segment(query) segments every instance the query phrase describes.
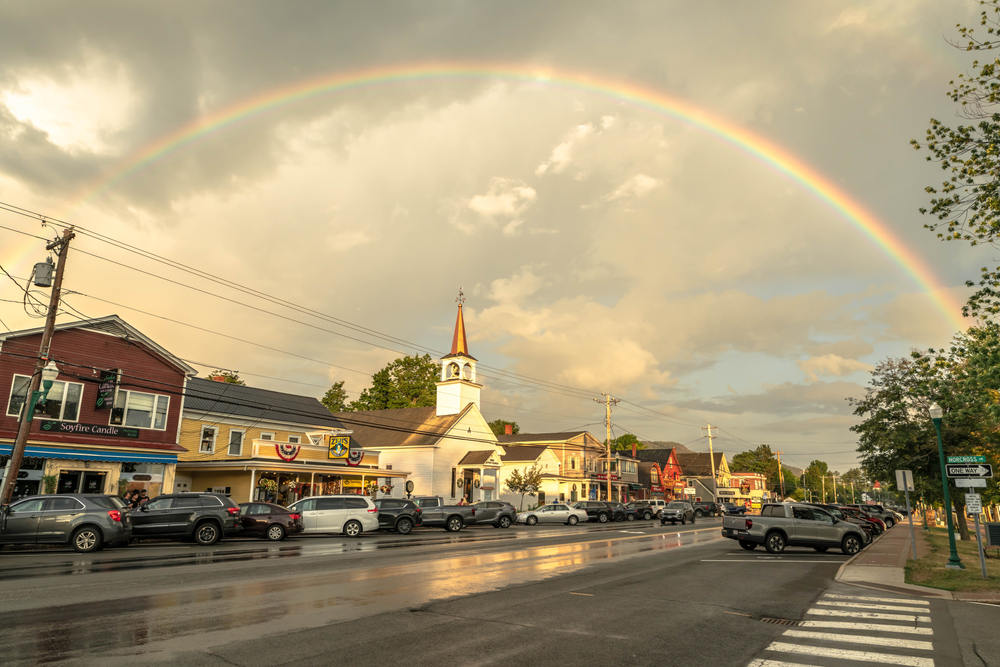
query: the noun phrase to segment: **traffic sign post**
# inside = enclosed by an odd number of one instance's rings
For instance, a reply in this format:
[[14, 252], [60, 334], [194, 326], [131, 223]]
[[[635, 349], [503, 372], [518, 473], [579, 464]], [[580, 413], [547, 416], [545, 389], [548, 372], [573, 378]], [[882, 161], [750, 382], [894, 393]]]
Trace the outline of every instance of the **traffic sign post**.
[[913, 559], [917, 561], [917, 555], [912, 517], [912, 510], [909, 497], [909, 492], [915, 489], [913, 482], [913, 478], [912, 471], [906, 470], [896, 470], [897, 488], [904, 490], [907, 510], [907, 514], [910, 531], [911, 542], [913, 553]]
[[976, 463], [969, 464], [963, 463], [954, 464], [950, 463], [945, 466], [948, 478], [993, 478], [992, 464]]
[[957, 487], [962, 488], [985, 488], [987, 485], [987, 480], [983, 478], [955, 478], [954, 480]]
[[971, 493], [965, 495], [967, 513], [973, 513], [976, 536], [980, 559], [983, 579], [987, 579], [987, 574], [985, 557], [980, 530], [979, 516], [982, 512], [981, 496], [975, 493]]

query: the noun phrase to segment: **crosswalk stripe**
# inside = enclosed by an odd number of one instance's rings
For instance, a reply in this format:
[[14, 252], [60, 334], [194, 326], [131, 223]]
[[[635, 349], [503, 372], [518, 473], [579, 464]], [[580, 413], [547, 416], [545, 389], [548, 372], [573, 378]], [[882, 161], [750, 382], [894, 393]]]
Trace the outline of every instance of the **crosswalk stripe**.
[[849, 602], [831, 601], [825, 601], [821, 599], [815, 602], [816, 605], [831, 606], [848, 608], [867, 609], [874, 609], [888, 611], [921, 612], [926, 612], [926, 610], [900, 606]]
[[825, 616], [831, 616], [887, 620], [930, 623], [931, 621], [930, 617], [912, 614], [907, 615], [878, 613], [874, 612], [857, 612], [844, 610], [830, 609], [808, 609], [805, 614]]
[[815, 657], [827, 657], [845, 660], [854, 660], [863, 662], [900, 665], [907, 667], [934, 667], [934, 660], [930, 658], [914, 657], [873, 652], [817, 647], [779, 642], [773, 642], [764, 650], [782, 653], [789, 653], [814, 656]]
[[800, 663], [790, 663], [782, 661], [777, 661], [766, 659], [756, 659], [747, 665], [747, 667], [816, 667], [811, 665], [807, 665]]
[[892, 598], [857, 596], [830, 594], [825, 594], [822, 599], [834, 599], [851, 600], [892, 603], [918, 605], [929, 606], [929, 601], [921, 600], [908, 600]]
[[909, 634], [933, 635], [933, 630], [928, 627], [917, 627], [898, 625], [825, 621], [808, 620], [800, 622], [800, 627], [809, 627], [835, 629], [855, 630], [877, 632], [885, 632]]
[[806, 631], [791, 629], [782, 634], [783, 636], [837, 642], [867, 644], [877, 647], [888, 647], [921, 650], [933, 650], [933, 642], [893, 638], [885, 638], [873, 636]]

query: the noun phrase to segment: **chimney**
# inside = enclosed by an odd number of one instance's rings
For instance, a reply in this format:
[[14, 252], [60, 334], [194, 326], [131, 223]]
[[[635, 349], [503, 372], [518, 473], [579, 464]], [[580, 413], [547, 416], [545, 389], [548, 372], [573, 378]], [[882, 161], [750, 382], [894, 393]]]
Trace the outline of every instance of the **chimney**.
[[636, 458], [637, 449], [637, 445], [634, 441], [632, 444], [632, 459]]
[[505, 424], [504, 429], [504, 434], [507, 435], [513, 435], [513, 425], [511, 424]]
[[216, 375], [211, 378], [213, 381], [220, 382], [225, 382], [225, 380], [224, 376], [220, 375]]

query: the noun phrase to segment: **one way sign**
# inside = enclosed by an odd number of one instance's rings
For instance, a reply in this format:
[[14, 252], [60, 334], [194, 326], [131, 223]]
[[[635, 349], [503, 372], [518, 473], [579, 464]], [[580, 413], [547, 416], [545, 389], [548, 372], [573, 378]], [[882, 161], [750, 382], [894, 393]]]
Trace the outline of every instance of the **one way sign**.
[[993, 474], [992, 465], [988, 464], [946, 464], [947, 476], [950, 478], [992, 478]]

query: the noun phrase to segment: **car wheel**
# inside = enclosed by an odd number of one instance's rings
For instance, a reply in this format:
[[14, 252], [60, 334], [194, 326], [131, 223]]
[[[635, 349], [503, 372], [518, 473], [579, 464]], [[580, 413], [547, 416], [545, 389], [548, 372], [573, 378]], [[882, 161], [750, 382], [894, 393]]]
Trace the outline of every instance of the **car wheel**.
[[626, 517], [627, 521], [634, 521], [636, 517], [632, 514], [627, 514]]
[[697, 510], [699, 511], [696, 511], [694, 516], [699, 518], [703, 516], [703, 512], [701, 510]]
[[645, 512], [643, 515], [643, 519], [648, 521], [652, 519], [652, 514], [649, 512]]
[[785, 537], [781, 533], [775, 532], [767, 536], [765, 544], [765, 548], [769, 553], [776, 554], [782, 553], [786, 545]]
[[598, 516], [598, 522], [601, 523], [607, 523], [609, 519], [608, 515], [605, 513], [600, 513]]
[[285, 529], [280, 525], [275, 524], [268, 527], [268, 528], [265, 534], [267, 539], [270, 541], [282, 541], [285, 537]]
[[358, 522], [353, 520], [346, 523], [342, 532], [349, 537], [356, 537], [360, 535], [363, 529], [362, 525]]
[[100, 531], [93, 527], [86, 526], [77, 530], [73, 535], [71, 539], [71, 543], [75, 551], [82, 553], [87, 553], [95, 551], [100, 548], [102, 541], [102, 537]]
[[686, 516], [683, 516], [681, 519], [681, 524], [682, 526], [687, 524], [688, 522]]
[[457, 516], [453, 516], [447, 520], [445, 528], [448, 532], [457, 532], [461, 530], [464, 526], [464, 521], [461, 517]]
[[741, 547], [745, 550], [750, 551], [756, 549], [757, 545], [756, 543], [744, 541], [740, 540], [739, 543]]
[[575, 525], [579, 522], [577, 521], [579, 520], [577, 516], [570, 516], [567, 521], [568, 525]]
[[196, 527], [194, 534], [194, 538], [197, 544], [204, 546], [210, 546], [218, 542], [221, 537], [221, 532], [215, 523], [211, 522], [205, 522]]
[[512, 522], [510, 516], [501, 516], [498, 522], [499, 527], [505, 529], [510, 527]]
[[814, 547], [814, 550], [818, 552], [823, 553], [827, 552], [829, 547], [823, 546], [816, 546], [818, 547]]
[[888, 529], [892, 528], [895, 524], [895, 522], [891, 519], [887, 519], [885, 523], [886, 523], [887, 530]]
[[395, 526], [396, 531], [400, 534], [405, 535], [409, 534], [413, 528], [413, 522], [410, 518], [403, 517], [398, 520]]
[[860, 541], [856, 535], [846, 535], [842, 542], [841, 549], [844, 554], [853, 556], [861, 551], [862, 546]]
[[527, 525], [532, 526], [536, 525], [538, 521], [537, 517], [533, 515], [527, 517], [525, 521]]

